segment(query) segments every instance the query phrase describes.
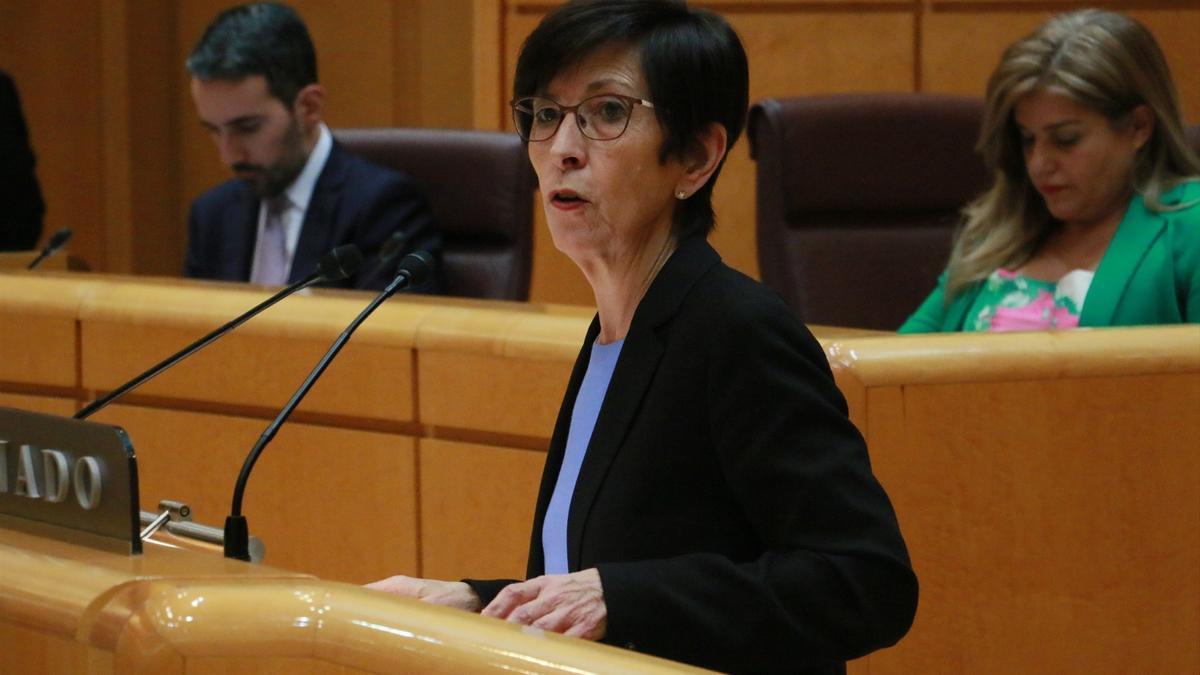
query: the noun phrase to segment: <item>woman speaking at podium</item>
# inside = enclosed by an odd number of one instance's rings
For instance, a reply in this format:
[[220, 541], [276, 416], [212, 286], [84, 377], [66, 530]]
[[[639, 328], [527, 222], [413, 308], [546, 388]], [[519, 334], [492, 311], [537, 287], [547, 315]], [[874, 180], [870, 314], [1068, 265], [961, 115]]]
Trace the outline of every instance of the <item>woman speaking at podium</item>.
[[744, 125], [748, 94], [747, 63], [739, 38], [722, 18], [679, 2], [623, 0], [570, 3], [548, 15], [526, 40], [519, 58], [511, 107], [536, 172], [553, 243], [579, 266], [594, 291], [598, 310], [574, 367], [550, 445], [535, 514], [526, 581], [451, 582], [392, 577], [370, 587], [711, 668], [730, 671], [844, 672], [844, 661], [894, 643], [906, 633], [915, 614], [917, 585], [892, 507], [870, 468], [865, 443], [851, 423], [820, 345], [775, 294], [724, 264], [705, 239], [715, 222], [710, 199], [722, 164]]

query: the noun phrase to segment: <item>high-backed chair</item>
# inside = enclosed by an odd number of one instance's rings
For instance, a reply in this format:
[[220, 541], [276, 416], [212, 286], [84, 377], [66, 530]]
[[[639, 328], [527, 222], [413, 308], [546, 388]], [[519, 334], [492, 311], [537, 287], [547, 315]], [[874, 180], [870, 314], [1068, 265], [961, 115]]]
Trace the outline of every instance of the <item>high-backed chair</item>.
[[986, 188], [987, 176], [981, 159], [973, 151], [982, 115], [981, 99], [925, 94], [855, 94], [765, 100], [752, 107], [747, 130], [753, 156], [757, 162], [757, 248], [763, 282], [778, 292], [808, 323], [895, 330], [932, 289], [945, 265], [961, 208]]
[[430, 206], [444, 235], [443, 266], [447, 295], [516, 300], [528, 300], [532, 263], [533, 194], [535, 179], [522, 142], [515, 133], [481, 131], [396, 128], [366, 128], [335, 130], [335, 139], [348, 149], [376, 163], [403, 171], [419, 183], [429, 200]]

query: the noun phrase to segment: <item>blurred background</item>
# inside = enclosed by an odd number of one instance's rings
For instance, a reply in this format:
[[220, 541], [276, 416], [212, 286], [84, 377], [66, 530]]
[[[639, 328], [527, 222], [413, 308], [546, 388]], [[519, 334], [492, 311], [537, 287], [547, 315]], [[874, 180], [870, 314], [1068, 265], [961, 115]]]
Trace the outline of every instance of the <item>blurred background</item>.
[[[64, 225], [75, 229], [71, 252], [99, 272], [176, 276], [181, 268], [186, 235], [186, 209], [194, 196], [229, 176], [194, 114], [183, 61], [206, 25], [222, 9], [240, 3], [215, 0], [0, 0], [0, 68], [12, 74], [20, 93], [47, 207], [43, 239]], [[1067, 0], [726, 0], [694, 3], [725, 15], [740, 33], [750, 56], [751, 99], [844, 92], [933, 92], [980, 96], [1003, 47], [1054, 13], [1095, 5], [1130, 13], [1153, 30], [1169, 59], [1188, 125], [1200, 122], [1200, 0], [1093, 2]], [[331, 127], [511, 128], [507, 107], [515, 58], [522, 40], [554, 2], [511, 0], [294, 0], [317, 44], [320, 80], [329, 90], [325, 117]], [[716, 192], [718, 227], [711, 239], [730, 264], [756, 277], [754, 169], [743, 137], [731, 155]], [[591, 305], [591, 294], [574, 264], [554, 250], [544, 227], [536, 227], [531, 301]]]

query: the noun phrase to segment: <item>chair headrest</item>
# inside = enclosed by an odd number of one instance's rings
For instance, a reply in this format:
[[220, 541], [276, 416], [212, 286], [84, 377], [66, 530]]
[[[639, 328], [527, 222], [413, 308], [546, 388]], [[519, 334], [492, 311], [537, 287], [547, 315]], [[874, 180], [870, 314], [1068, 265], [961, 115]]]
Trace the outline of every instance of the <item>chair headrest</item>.
[[776, 171], [782, 213], [825, 211], [920, 211], [958, 209], [986, 187], [987, 177], [983, 164], [973, 149], [979, 130], [983, 104], [978, 98], [925, 94], [854, 94], [763, 100], [751, 109], [749, 124], [750, 150], [759, 164], [759, 173]]
[[422, 188], [441, 227], [449, 237], [493, 237], [501, 241], [521, 240], [526, 238], [532, 212], [532, 194], [535, 180], [523, 145], [517, 134], [483, 131], [396, 128], [342, 129], [334, 132], [335, 139], [352, 152], [374, 163], [399, 170], [414, 178]]

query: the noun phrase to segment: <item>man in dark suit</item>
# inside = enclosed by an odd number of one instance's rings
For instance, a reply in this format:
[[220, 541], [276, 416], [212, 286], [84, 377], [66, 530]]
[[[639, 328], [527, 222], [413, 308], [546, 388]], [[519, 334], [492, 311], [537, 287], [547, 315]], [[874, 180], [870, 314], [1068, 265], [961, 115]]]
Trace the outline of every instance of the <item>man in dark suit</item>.
[[[423, 196], [408, 176], [367, 162], [339, 146], [322, 120], [325, 90], [317, 81], [315, 50], [303, 21], [293, 9], [276, 3], [257, 3], [228, 9], [209, 26], [187, 60], [193, 99], [203, 126], [210, 132], [223, 160], [238, 177], [204, 193], [193, 202], [189, 218], [189, 241], [184, 273], [189, 277], [245, 281], [276, 285], [294, 282], [312, 272], [320, 258], [335, 246], [352, 243], [360, 248], [365, 261], [359, 273], [342, 284], [350, 287], [380, 289], [393, 278], [398, 260], [408, 251], [425, 250], [438, 257], [442, 241]], [[417, 291], [437, 292], [436, 276]]]
[[29, 250], [35, 248], [41, 233], [44, 204], [34, 171], [35, 158], [30, 146], [27, 129], [14, 83], [7, 73], [0, 71], [0, 250]]

